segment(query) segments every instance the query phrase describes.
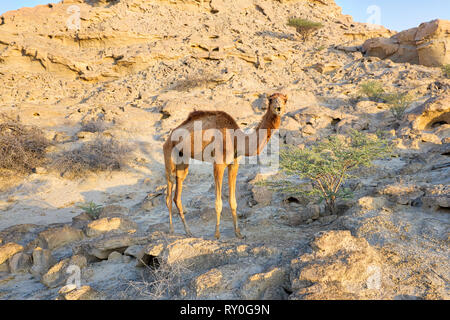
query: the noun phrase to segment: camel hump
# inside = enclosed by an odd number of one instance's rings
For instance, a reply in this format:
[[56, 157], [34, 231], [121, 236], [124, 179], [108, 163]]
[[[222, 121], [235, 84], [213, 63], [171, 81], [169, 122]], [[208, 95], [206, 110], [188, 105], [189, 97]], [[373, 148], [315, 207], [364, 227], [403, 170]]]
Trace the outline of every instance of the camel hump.
[[226, 127], [230, 128], [235, 129], [239, 128], [235, 120], [227, 113], [223, 111], [206, 111], [197, 110], [190, 112], [187, 118], [180, 126], [182, 126], [192, 122], [197, 121], [208, 118], [215, 118], [215, 124], [222, 124], [222, 126], [220, 125], [217, 127]]

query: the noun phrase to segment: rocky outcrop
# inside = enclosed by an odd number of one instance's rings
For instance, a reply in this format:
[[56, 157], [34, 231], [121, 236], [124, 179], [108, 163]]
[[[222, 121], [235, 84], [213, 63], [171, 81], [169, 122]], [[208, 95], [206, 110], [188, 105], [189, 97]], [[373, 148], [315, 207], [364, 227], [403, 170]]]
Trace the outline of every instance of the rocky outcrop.
[[41, 247], [50, 249], [52, 250], [70, 243], [81, 240], [84, 236], [83, 232], [77, 229], [67, 226], [59, 228], [52, 228], [44, 231], [39, 234], [38, 240]]
[[370, 39], [365, 42], [362, 47], [362, 52], [369, 56], [374, 56], [383, 59], [389, 59], [395, 62], [404, 63], [420, 64], [425, 66], [434, 67], [445, 65], [450, 63], [450, 21], [446, 20], [433, 20], [433, 21], [422, 23], [419, 27], [406, 30], [396, 34], [389, 38], [382, 38], [384, 37]]
[[330, 231], [318, 234], [311, 244], [313, 252], [292, 260], [291, 265], [292, 270], [290, 276], [291, 283], [294, 294], [289, 297], [292, 299], [342, 299], [360, 299], [377, 298], [381, 285], [381, 260], [377, 251], [369, 245], [365, 239], [353, 237], [349, 231]]
[[418, 131], [429, 131], [437, 128], [441, 126], [446, 126], [450, 125], [450, 95], [444, 95], [442, 96], [434, 97], [430, 99], [423, 104], [418, 106], [412, 110], [409, 111], [406, 116], [408, 121], [410, 122], [411, 129]]

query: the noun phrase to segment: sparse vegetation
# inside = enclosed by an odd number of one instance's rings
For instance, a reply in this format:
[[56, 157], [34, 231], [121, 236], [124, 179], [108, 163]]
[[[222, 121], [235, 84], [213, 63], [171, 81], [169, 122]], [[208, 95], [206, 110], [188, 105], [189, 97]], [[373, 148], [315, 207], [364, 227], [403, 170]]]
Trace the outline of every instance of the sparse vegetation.
[[442, 69], [443, 73], [446, 78], [450, 78], [450, 64], [447, 64], [443, 66]]
[[26, 126], [19, 121], [11, 119], [2, 115], [3, 121], [0, 125], [0, 168], [4, 169], [4, 173], [15, 174], [27, 174], [32, 173], [35, 168], [44, 164], [46, 159], [46, 148], [51, 144], [46, 138], [42, 130], [34, 126]]
[[411, 94], [404, 92], [406, 93], [392, 93], [384, 94], [383, 97], [385, 101], [389, 104], [390, 110], [396, 120], [400, 120], [402, 119], [407, 108], [409, 107], [413, 100], [413, 96]]
[[280, 181], [268, 181], [261, 183], [267, 185], [273, 189], [282, 193], [306, 196], [318, 198], [319, 201], [325, 201], [327, 209], [333, 214], [337, 213], [336, 200], [339, 198], [349, 198], [352, 194], [348, 188], [343, 188], [344, 181], [351, 176], [349, 172], [361, 167], [370, 167], [373, 160], [385, 157], [391, 153], [391, 147], [387, 141], [375, 135], [369, 135], [356, 131], [352, 131], [349, 136], [332, 136], [320, 142], [308, 149], [301, 149], [293, 147], [286, 148], [280, 152], [280, 165], [284, 174], [295, 177], [306, 178], [311, 182], [312, 188], [308, 188], [296, 182]]
[[324, 50], [328, 47], [326, 45], [322, 45], [318, 47], [317, 50], [319, 52]]
[[174, 263], [170, 265], [165, 262], [156, 261], [157, 267], [146, 265], [147, 276], [143, 277], [141, 281], [130, 281], [128, 290], [133, 289], [140, 296], [152, 300], [162, 300], [169, 299], [184, 285], [186, 281], [193, 272], [180, 263]]
[[187, 91], [198, 88], [214, 87], [225, 81], [216, 76], [209, 74], [200, 76], [193, 76], [177, 81], [172, 87], [173, 90], [182, 91]]
[[90, 201], [90, 202], [77, 205], [78, 208], [82, 209], [85, 213], [89, 215], [91, 219], [95, 220], [99, 218], [99, 215], [103, 206], [95, 204], [93, 201]]
[[362, 84], [361, 83], [360, 89], [360, 93], [364, 96], [368, 97], [370, 100], [378, 102], [382, 100], [384, 95], [385, 91], [381, 82], [377, 81], [369, 81]]
[[[177, 258], [182, 256], [182, 252], [178, 252], [171, 258], [173, 259], [170, 264], [163, 259], [154, 256], [146, 255], [139, 260], [144, 266], [144, 272], [140, 281], [130, 281], [127, 291], [132, 290], [141, 297], [153, 300], [160, 300], [169, 299], [181, 289], [195, 274], [192, 268], [192, 264]], [[164, 241], [167, 246], [170, 243], [169, 239], [165, 238]]]
[[119, 142], [111, 138], [98, 137], [92, 141], [83, 144], [75, 149], [63, 152], [55, 156], [53, 160], [53, 165], [55, 169], [61, 173], [64, 177], [73, 178], [81, 177], [90, 172], [110, 171], [119, 170], [126, 166], [130, 159], [130, 153], [132, 150], [129, 146]]
[[96, 133], [105, 131], [106, 130], [108, 126], [103, 119], [95, 119], [97, 120], [92, 119], [92, 120], [84, 122], [82, 124], [80, 131]]
[[318, 30], [323, 27], [323, 24], [319, 22], [316, 22], [305, 19], [299, 18], [290, 18], [288, 21], [287, 25], [293, 27], [295, 27], [297, 32], [303, 39], [303, 40], [307, 40], [311, 35], [314, 32]]

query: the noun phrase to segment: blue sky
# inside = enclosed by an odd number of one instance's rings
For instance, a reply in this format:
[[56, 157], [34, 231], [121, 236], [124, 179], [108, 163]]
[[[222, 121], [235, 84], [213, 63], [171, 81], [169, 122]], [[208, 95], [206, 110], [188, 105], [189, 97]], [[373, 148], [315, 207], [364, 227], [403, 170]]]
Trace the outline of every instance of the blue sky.
[[441, 19], [450, 20], [450, 0], [335, 0], [337, 4], [343, 8], [343, 13], [352, 15], [355, 21], [366, 22], [371, 15], [367, 13], [367, 9], [374, 4], [380, 8], [380, 24], [390, 29], [400, 31], [418, 26], [422, 22], [430, 21], [437, 18]]
[[[399, 31], [417, 26], [422, 22], [429, 21], [437, 18], [450, 20], [450, 0], [335, 0], [337, 4], [342, 7], [344, 13], [352, 15], [356, 21], [363, 22], [368, 22], [368, 19], [376, 17], [378, 11], [373, 11], [367, 14], [367, 9], [371, 6], [375, 5], [379, 7], [379, 24], [386, 26], [388, 28]], [[0, 0], [0, 14], [10, 10], [14, 10], [26, 6], [31, 7], [40, 4], [45, 4], [58, 1], [26, 0]]]

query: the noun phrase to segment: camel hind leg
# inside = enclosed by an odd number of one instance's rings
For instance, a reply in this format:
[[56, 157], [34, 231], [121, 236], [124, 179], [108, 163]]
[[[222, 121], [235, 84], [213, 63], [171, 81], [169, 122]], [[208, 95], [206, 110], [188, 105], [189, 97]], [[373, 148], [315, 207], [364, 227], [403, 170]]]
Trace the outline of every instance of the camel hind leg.
[[232, 214], [235, 234], [237, 238], [242, 239], [244, 238], [241, 233], [238, 224], [236, 209], [237, 209], [237, 204], [235, 192], [236, 192], [236, 180], [239, 167], [239, 160], [235, 159], [233, 163], [229, 165], [228, 166], [228, 171], [229, 193], [229, 201], [230, 207]]
[[174, 233], [174, 229], [172, 219], [172, 196], [173, 186], [174, 184], [172, 180], [171, 182], [171, 177], [168, 175], [166, 176], [167, 180], [166, 200], [166, 204], [169, 212], [169, 223], [170, 233], [172, 234]]
[[184, 164], [182, 165], [177, 165], [176, 170], [176, 184], [175, 195], [173, 200], [175, 203], [177, 207], [179, 214], [184, 226], [185, 231], [187, 236], [192, 236], [192, 234], [186, 222], [183, 210], [181, 197], [183, 185], [183, 181], [184, 181], [188, 173], [188, 165]]

